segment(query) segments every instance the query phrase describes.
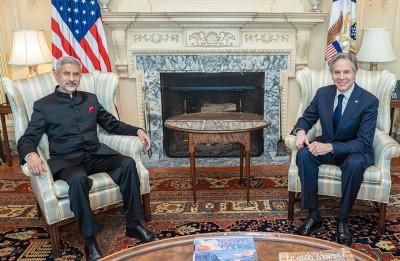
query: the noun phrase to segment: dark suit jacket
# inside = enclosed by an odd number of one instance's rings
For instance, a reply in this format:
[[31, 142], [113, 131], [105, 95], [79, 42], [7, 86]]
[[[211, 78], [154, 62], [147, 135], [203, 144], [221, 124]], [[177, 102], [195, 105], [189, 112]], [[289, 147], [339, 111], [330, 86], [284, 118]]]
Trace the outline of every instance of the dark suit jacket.
[[59, 92], [56, 86], [55, 92], [42, 98], [34, 103], [32, 117], [24, 134], [18, 141], [18, 151], [21, 165], [25, 163], [25, 158], [28, 153], [37, 152], [36, 148], [43, 134], [46, 133], [48, 137], [49, 143], [50, 158], [48, 162], [53, 174], [66, 167], [79, 164], [87, 153], [101, 155], [109, 155], [118, 154], [118, 152], [105, 145], [100, 143], [97, 134], [97, 124], [104, 128], [107, 132], [122, 135], [131, 135], [136, 136], [139, 128], [121, 122], [103, 108], [99, 102], [95, 94], [81, 91], [77, 91], [72, 94], [72, 98], [69, 94]]
[[374, 161], [374, 157], [372, 144], [375, 131], [378, 112], [379, 101], [374, 95], [355, 84], [354, 89], [348, 101], [347, 105], [337, 128], [336, 134], [333, 130], [333, 109], [336, 92], [336, 86], [332, 85], [324, 87], [318, 89], [313, 99], [301, 118], [297, 122], [294, 129], [304, 129], [307, 133], [318, 120], [320, 120], [322, 131], [322, 135], [317, 137], [316, 140], [323, 143], [332, 143], [334, 156], [339, 159], [343, 159], [348, 155], [352, 153], [361, 153], [365, 155], [368, 165], [372, 165]]

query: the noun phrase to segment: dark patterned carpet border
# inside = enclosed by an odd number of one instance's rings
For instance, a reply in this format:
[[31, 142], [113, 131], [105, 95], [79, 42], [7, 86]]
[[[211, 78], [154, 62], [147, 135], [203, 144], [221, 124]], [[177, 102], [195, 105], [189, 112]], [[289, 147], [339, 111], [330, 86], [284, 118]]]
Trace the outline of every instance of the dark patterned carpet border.
[[[192, 194], [189, 172], [169, 172], [151, 173], [151, 206], [154, 220], [143, 224], [163, 238], [213, 232], [250, 231], [292, 233], [301, 223], [307, 214], [296, 207], [295, 220], [287, 221], [287, 169], [252, 171], [251, 190], [251, 204], [247, 207], [244, 188], [238, 184], [238, 171], [208, 171], [198, 174], [197, 185], [198, 189], [196, 206], [192, 204]], [[13, 175], [0, 176], [0, 260], [52, 260], [49, 237], [43, 220], [38, 218], [35, 201], [31, 192], [28, 179], [22, 175]], [[389, 204], [385, 232], [381, 235], [376, 231], [378, 214], [371, 210], [374, 205], [370, 202], [357, 201], [349, 223], [355, 239], [355, 249], [378, 260], [400, 260], [400, 207], [400, 168], [393, 168], [392, 181], [392, 193]], [[97, 237], [103, 253], [107, 255], [142, 243], [138, 240], [125, 237], [125, 217], [119, 212], [98, 214], [99, 221], [105, 225], [103, 230]], [[74, 222], [61, 227], [60, 233], [63, 256], [60, 260], [84, 260], [83, 241], [77, 232]], [[338, 200], [333, 198], [322, 198], [322, 211], [324, 230], [314, 236], [317, 238], [336, 242], [335, 230]]]

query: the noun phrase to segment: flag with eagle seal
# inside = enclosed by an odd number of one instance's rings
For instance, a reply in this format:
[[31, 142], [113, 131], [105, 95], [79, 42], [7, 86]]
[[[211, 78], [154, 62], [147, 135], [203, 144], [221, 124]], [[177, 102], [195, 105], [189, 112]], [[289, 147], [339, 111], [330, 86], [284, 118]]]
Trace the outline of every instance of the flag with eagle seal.
[[356, 0], [333, 0], [332, 4], [329, 27], [327, 38], [327, 43], [325, 59], [328, 63], [334, 55], [339, 52], [349, 53], [350, 52], [356, 53]]

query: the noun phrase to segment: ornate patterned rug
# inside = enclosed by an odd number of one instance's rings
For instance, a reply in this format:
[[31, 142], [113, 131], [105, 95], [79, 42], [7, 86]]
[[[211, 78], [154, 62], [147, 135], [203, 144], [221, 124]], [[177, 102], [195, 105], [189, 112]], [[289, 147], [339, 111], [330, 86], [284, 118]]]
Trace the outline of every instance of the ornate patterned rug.
[[[247, 205], [244, 186], [239, 185], [239, 172], [235, 170], [219, 169], [199, 169], [197, 184], [197, 204], [193, 205], [193, 198], [189, 171], [179, 171], [175, 170], [163, 171], [151, 170], [151, 197], [152, 221], [143, 224], [164, 238], [202, 233], [229, 231], [256, 231], [286, 233], [293, 233], [308, 213], [296, 208], [295, 220], [287, 221], [287, 167], [264, 169], [257, 168], [251, 172], [251, 205]], [[44, 221], [38, 217], [34, 197], [31, 191], [28, 178], [18, 173], [1, 173], [0, 178], [0, 260], [51, 260], [51, 247]], [[376, 230], [378, 216], [370, 202], [357, 201], [350, 221], [355, 240], [354, 248], [379, 260], [397, 260], [400, 256], [400, 167], [393, 167], [392, 188], [384, 235], [380, 235]], [[98, 218], [105, 226], [97, 238], [104, 255], [107, 255], [140, 244], [139, 240], [125, 237], [125, 218], [120, 212], [98, 214]], [[76, 223], [73, 222], [60, 228], [63, 255], [61, 260], [83, 260], [83, 241], [76, 230]], [[321, 198], [324, 229], [314, 237], [336, 242], [335, 228], [338, 211], [338, 200], [333, 198]]]

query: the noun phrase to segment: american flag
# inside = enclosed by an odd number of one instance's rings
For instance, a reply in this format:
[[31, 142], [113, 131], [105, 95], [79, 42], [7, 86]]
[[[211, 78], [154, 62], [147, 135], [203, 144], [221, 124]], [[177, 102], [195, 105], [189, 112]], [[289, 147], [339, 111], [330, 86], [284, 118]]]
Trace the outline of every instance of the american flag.
[[332, 6], [329, 27], [327, 39], [327, 43], [326, 52], [325, 58], [327, 62], [331, 59], [333, 55], [339, 52], [344, 52], [346, 53], [351, 52], [355, 53], [356, 41], [356, 0], [332, 0]]
[[101, 10], [98, 2], [94, 0], [52, 0], [52, 16], [51, 20], [52, 34], [52, 42], [53, 68], [55, 68], [56, 63], [59, 58], [67, 55], [72, 56], [78, 59], [82, 62], [82, 72], [91, 72], [95, 70], [106, 71], [111, 71], [111, 67], [109, 59], [105, 34], [101, 18]]
[[339, 43], [336, 40], [331, 43], [327, 45], [326, 50], [326, 54], [325, 59], [326, 61], [330, 61], [333, 56], [337, 53], [340, 52], [342, 52], [342, 50]]

